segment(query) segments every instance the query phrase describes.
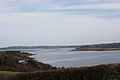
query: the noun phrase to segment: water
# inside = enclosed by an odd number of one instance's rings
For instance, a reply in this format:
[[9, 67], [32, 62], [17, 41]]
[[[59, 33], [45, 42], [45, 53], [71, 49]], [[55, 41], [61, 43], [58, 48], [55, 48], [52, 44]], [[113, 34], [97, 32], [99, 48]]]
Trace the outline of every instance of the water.
[[33, 57], [37, 60], [44, 63], [50, 64], [57, 67], [77, 67], [86, 66], [90, 66], [102, 64], [118, 63], [120, 63], [120, 51], [69, 51], [74, 49], [70, 48], [59, 48], [55, 49], [40, 49], [32, 51], [32, 50], [28, 52], [35, 54], [38, 54], [36, 55], [30, 56]]

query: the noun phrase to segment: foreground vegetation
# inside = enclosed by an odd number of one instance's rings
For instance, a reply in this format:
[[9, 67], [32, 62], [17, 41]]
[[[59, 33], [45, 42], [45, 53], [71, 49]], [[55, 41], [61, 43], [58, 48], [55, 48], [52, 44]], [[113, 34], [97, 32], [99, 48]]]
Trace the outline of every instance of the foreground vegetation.
[[0, 52], [0, 80], [120, 80], [120, 64], [112, 64], [102, 65], [90, 67], [73, 68], [58, 68], [60, 69], [50, 66], [52, 65], [42, 63], [35, 60], [29, 57], [32, 54], [26, 53], [25, 53], [18, 51], [4, 51]]
[[1, 51], [0, 54], [0, 71], [8, 71], [21, 72], [25, 72], [38, 71], [50, 69], [52, 68], [52, 66], [48, 64], [44, 64], [35, 60], [34, 59], [29, 57], [31, 55], [33, 54], [31, 54], [18, 51]]
[[36, 72], [32, 72], [16, 73], [15, 75], [14, 71], [12, 74], [12, 72], [6, 75], [4, 74], [0, 74], [0, 79], [3, 80], [120, 80], [120, 64], [109, 64], [107, 65], [102, 65], [91, 67], [74, 68], [62, 69], [49, 70], [45, 71]]

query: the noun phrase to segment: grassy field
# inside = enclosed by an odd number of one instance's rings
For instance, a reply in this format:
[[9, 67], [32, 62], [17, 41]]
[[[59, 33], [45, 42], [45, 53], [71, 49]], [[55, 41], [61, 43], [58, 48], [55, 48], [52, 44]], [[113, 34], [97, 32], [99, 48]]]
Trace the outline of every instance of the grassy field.
[[79, 51], [107, 51], [116, 50], [120, 50], [120, 48], [78, 48], [74, 50]]
[[5, 71], [0, 71], [0, 74], [4, 74], [13, 75], [19, 74], [21, 72], [17, 72]]
[[17, 75], [21, 73], [20, 72], [16, 72], [4, 71], [0, 71], [0, 80], [10, 80], [8, 79], [12, 78]]

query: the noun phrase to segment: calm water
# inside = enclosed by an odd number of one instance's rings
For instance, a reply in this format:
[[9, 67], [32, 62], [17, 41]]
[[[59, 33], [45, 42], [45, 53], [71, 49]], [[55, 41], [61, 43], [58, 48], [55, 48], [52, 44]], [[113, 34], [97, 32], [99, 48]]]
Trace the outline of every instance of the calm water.
[[40, 49], [32, 51], [28, 51], [34, 54], [38, 54], [36, 55], [31, 56], [33, 57], [37, 60], [41, 62], [50, 64], [57, 67], [74, 67], [89, 66], [103, 64], [116, 63], [120, 63], [120, 51], [71, 51], [69, 50], [74, 50], [70, 48], [61, 48], [57, 49]]

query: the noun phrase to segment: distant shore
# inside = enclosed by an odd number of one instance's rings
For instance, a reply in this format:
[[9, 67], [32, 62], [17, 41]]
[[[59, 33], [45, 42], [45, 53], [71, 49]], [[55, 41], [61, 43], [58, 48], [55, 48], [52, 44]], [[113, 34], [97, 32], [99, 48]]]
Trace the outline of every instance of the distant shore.
[[116, 50], [120, 50], [120, 48], [77, 48], [74, 50], [72, 51], [109, 51]]

